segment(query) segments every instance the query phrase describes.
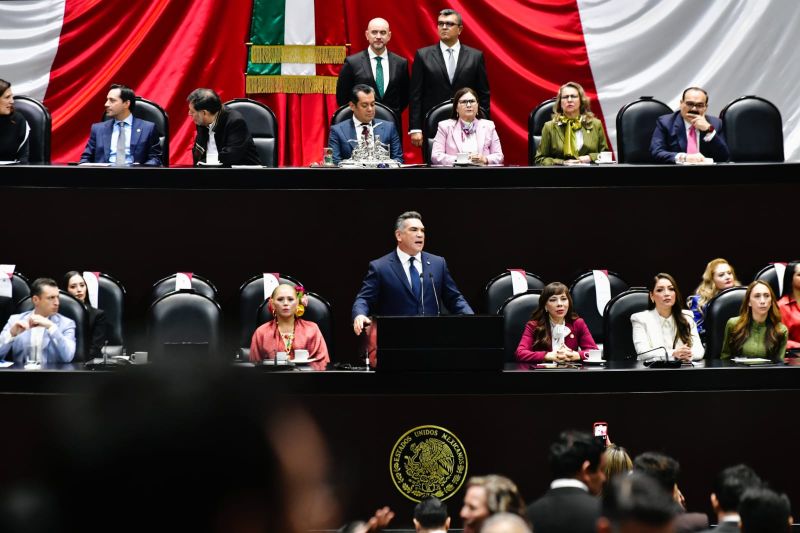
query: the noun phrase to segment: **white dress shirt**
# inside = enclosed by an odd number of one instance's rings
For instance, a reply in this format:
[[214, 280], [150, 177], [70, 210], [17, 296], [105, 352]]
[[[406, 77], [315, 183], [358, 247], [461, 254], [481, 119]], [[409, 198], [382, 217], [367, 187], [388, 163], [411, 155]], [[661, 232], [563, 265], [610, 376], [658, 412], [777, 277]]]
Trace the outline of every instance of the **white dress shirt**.
[[[132, 163], [132, 158], [130, 148], [130, 144], [131, 140], [133, 115], [130, 114], [122, 121], [125, 125], [125, 140], [126, 154], [125, 152], [126, 163]], [[110, 144], [109, 159], [109, 163], [115, 163], [117, 156], [116, 151], [119, 134], [119, 127], [118, 125], [119, 121], [115, 120], [112, 128], [111, 145]]]
[[[454, 63], [456, 67], [457, 67], [460, 50], [460, 41], [458, 41], [451, 47], [450, 47], [453, 51]], [[449, 60], [448, 46], [440, 40], [440, 47], [444, 60], [446, 66]], [[453, 75], [455, 75], [455, 69], [454, 67]]]
[[574, 488], [579, 488], [588, 492], [589, 492], [588, 486], [582, 482], [576, 479], [570, 478], [558, 478], [560, 479], [553, 480], [550, 485], [550, 489], [567, 488], [567, 487]]
[[[206, 160], [206, 164], [219, 164], [219, 155], [218, 150], [215, 139], [214, 132], [214, 128], [216, 125], [216, 117], [214, 122], [208, 126], [209, 132], [209, 136], [207, 145]], [[217, 114], [217, 118], [220, 116]]]
[[[410, 255], [404, 252], [398, 247], [397, 250], [397, 254], [400, 260], [404, 270], [405, 274], [410, 286], [411, 285], [410, 268], [410, 264], [409, 259]], [[421, 256], [421, 252], [412, 257], [416, 258], [414, 262], [415, 267], [421, 276], [423, 272], [423, 268]]]
[[384, 49], [384, 53], [380, 55], [376, 54], [369, 46], [368, 51], [373, 77], [377, 81], [377, 64], [376, 57], [381, 57], [382, 59], [381, 63], [383, 74], [384, 84], [382, 91], [385, 95], [389, 82], [389, 58], [388, 49]]

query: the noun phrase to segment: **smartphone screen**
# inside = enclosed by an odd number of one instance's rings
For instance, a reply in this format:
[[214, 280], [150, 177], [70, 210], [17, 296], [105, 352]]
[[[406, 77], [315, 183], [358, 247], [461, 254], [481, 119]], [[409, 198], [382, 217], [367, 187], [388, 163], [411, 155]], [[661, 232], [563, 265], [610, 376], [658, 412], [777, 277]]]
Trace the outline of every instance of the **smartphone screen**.
[[605, 422], [595, 422], [593, 425], [593, 434], [595, 438], [601, 441], [604, 446], [607, 445], [608, 439], [608, 424]]

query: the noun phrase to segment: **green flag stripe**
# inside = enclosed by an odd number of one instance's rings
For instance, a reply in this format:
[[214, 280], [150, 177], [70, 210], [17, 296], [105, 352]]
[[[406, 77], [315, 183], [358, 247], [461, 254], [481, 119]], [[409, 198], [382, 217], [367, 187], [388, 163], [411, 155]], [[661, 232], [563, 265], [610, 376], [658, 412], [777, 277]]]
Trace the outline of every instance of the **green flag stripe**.
[[274, 45], [284, 45], [285, 11], [285, 0], [254, 0], [253, 7], [253, 13], [251, 25], [251, 34], [250, 41], [255, 44]]

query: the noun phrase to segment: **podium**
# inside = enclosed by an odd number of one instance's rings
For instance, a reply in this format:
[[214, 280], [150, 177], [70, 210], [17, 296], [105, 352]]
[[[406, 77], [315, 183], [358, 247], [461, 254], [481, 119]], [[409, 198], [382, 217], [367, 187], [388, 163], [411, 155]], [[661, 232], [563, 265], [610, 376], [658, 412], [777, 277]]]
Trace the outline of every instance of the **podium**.
[[450, 315], [446, 316], [374, 316], [377, 326], [377, 371], [501, 371], [504, 364], [504, 349], [503, 316]]

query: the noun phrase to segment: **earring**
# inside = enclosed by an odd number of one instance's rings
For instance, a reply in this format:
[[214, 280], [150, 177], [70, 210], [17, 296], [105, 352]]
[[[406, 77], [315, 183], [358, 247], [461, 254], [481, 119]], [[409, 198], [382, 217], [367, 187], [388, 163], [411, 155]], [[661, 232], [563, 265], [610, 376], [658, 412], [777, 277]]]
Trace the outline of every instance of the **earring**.
[[275, 310], [270, 299], [267, 304], [268, 311], [273, 315], [275, 314]]

